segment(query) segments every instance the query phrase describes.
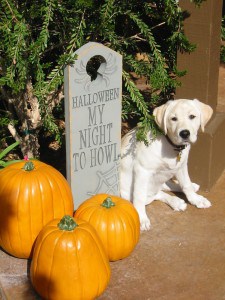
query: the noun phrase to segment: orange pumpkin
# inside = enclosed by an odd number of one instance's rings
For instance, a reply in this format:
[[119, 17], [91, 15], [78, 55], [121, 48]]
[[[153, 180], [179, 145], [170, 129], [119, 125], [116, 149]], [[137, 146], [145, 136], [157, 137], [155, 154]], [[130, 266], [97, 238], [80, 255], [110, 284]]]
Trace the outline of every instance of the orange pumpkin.
[[27, 162], [23, 161], [10, 165], [0, 171], [0, 246], [6, 251], [12, 255], [21, 258], [27, 258], [31, 257], [33, 244], [38, 234], [45, 224], [54, 218], [60, 218], [66, 214], [73, 216], [73, 202], [71, 190], [66, 180], [61, 173], [54, 168], [37, 160], [31, 160]]
[[75, 217], [88, 221], [96, 230], [104, 245], [110, 261], [114, 261], [125, 258], [131, 253], [138, 242], [140, 233], [140, 223], [138, 213], [130, 202], [119, 197], [105, 194], [98, 194], [85, 201], [80, 205], [75, 213]]
[[108, 285], [110, 277], [110, 268], [108, 258], [102, 243], [93, 227], [85, 221], [66, 216], [61, 219], [57, 219], [53, 220], [44, 227], [40, 233], [35, 244], [30, 273], [32, 285], [39, 294], [45, 299], [60, 300], [64, 299], [67, 300], [87, 300], [94, 299], [102, 293]]

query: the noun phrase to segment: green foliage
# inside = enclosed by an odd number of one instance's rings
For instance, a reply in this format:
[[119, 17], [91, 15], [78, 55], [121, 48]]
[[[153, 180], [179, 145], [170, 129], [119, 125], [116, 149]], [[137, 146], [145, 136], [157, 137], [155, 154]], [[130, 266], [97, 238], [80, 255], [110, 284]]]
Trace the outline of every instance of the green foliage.
[[[25, 94], [27, 82], [31, 79], [33, 90], [33, 95], [37, 97], [41, 111], [43, 126], [59, 139], [61, 134], [55, 122], [52, 103], [57, 98], [58, 92], [63, 87], [63, 71], [65, 66], [74, 62], [76, 58], [75, 51], [88, 41], [100, 42], [118, 52], [123, 56], [123, 118], [138, 118], [140, 130], [139, 138], [143, 138], [147, 127], [156, 128], [151, 113], [154, 107], [170, 98], [179, 83], [177, 79], [184, 74], [176, 70], [176, 56], [177, 50], [190, 52], [194, 50], [194, 46], [188, 40], [183, 31], [184, 14], [176, 0], [141, 1], [133, 0], [126, 1], [122, 0], [46, 0], [42, 1], [30, 0], [0, 0], [0, 58], [1, 62], [0, 77], [0, 95], [8, 105], [9, 110], [10, 98], [22, 99]], [[138, 88], [132, 78], [131, 72], [146, 78], [149, 88], [149, 93], [147, 99]], [[145, 54], [146, 59], [142, 60], [137, 58], [137, 53]], [[194, 2], [198, 4], [203, 1], [195, 0]]]
[[84, 18], [84, 10], [92, 6], [93, 1], [65, 1], [47, 0], [39, 2], [34, 0], [32, 1], [24, 1], [2, 0], [0, 4], [0, 32], [1, 36], [0, 45], [0, 53], [2, 65], [0, 80], [0, 87], [2, 87], [9, 97], [22, 98], [25, 91], [28, 80], [32, 80], [34, 96], [38, 97], [44, 127], [54, 133], [58, 139], [60, 134], [59, 130], [55, 123], [51, 104], [58, 89], [63, 83], [63, 72], [65, 65], [74, 62], [75, 58], [74, 51], [84, 43], [84, 35], [83, 28], [85, 27]]
[[3, 144], [11, 143], [13, 139], [11, 137], [9, 134], [8, 130], [8, 126], [9, 124], [13, 124], [16, 125], [17, 123], [17, 121], [12, 119], [10, 114], [6, 111], [4, 106], [4, 102], [0, 99], [0, 149], [2, 148], [2, 144]]
[[[152, 1], [145, 2], [141, 1], [117, 1], [109, 0], [105, 1], [100, 11], [101, 17], [101, 21], [98, 32], [96, 29], [94, 37], [116, 51], [120, 52], [123, 57], [123, 80], [124, 84], [123, 95], [123, 116], [125, 119], [131, 117], [137, 119], [139, 128], [138, 138], [145, 140], [145, 134], [148, 128], [152, 128], [153, 132], [157, 133], [157, 128], [151, 114], [153, 108], [171, 97], [175, 89], [179, 84], [178, 77], [185, 74], [176, 70], [176, 56], [178, 50], [190, 52], [195, 49], [195, 45], [192, 45], [184, 34], [183, 28], [184, 14], [179, 6], [178, 2], [174, 0]], [[143, 93], [137, 87], [132, 79], [131, 72], [136, 74], [145, 78], [149, 88], [149, 92], [148, 97], [144, 97]], [[141, 60], [137, 59], [136, 53], [145, 54], [145, 59]]]
[[3, 168], [9, 165], [18, 161], [20, 160], [14, 160], [8, 161], [8, 162], [3, 160], [4, 157], [11, 151], [20, 144], [18, 143], [20, 142], [16, 142], [11, 145], [7, 147], [7, 148], [0, 152], [0, 168]]

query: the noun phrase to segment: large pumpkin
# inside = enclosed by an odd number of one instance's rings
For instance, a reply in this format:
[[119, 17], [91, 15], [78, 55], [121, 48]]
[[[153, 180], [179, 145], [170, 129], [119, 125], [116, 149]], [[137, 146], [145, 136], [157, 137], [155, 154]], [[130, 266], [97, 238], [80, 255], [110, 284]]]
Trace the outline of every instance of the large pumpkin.
[[6, 251], [12, 255], [21, 258], [27, 258], [31, 257], [33, 244], [38, 234], [45, 224], [54, 218], [60, 218], [66, 214], [73, 215], [73, 202], [71, 190], [66, 180], [61, 173], [54, 168], [37, 160], [31, 160], [27, 162], [24, 161], [13, 164], [0, 171], [0, 246]]
[[35, 289], [44, 299], [61, 300], [86, 300], [95, 299], [104, 291], [108, 284], [110, 277], [110, 268], [108, 258], [102, 243], [93, 227], [85, 221], [66, 216], [61, 219], [57, 219], [53, 220], [44, 227], [40, 233], [35, 244], [30, 273], [32, 285]]
[[98, 194], [83, 202], [75, 213], [75, 217], [88, 221], [96, 230], [102, 240], [107, 252], [110, 261], [115, 261], [127, 257], [133, 250], [139, 240], [140, 230], [140, 223], [138, 213], [130, 202], [119, 197], [105, 194]]

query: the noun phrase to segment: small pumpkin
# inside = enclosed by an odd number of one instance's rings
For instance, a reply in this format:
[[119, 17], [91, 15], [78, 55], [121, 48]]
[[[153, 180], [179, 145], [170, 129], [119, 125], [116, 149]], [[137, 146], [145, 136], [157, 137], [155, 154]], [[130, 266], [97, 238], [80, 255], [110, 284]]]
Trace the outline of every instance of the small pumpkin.
[[75, 217], [88, 221], [96, 230], [100, 237], [104, 245], [110, 261], [115, 261], [127, 257], [133, 250], [138, 242], [140, 233], [140, 223], [138, 214], [136, 210], [130, 202], [119, 197], [105, 194], [98, 194], [83, 202], [75, 213]]
[[30, 160], [26, 162], [23, 161], [10, 165], [0, 171], [0, 244], [3, 249], [12, 255], [21, 258], [27, 258], [31, 257], [33, 244], [42, 227], [54, 218], [60, 218], [66, 214], [73, 216], [73, 202], [72, 193], [68, 183], [61, 173], [54, 168], [44, 163], [37, 160]]
[[88, 223], [82, 220], [75, 219], [69, 216], [65, 216], [61, 219], [56, 219], [49, 222], [42, 230], [39, 235], [35, 244], [33, 257], [32, 259], [30, 272], [32, 285], [35, 289], [44, 299], [61, 300], [87, 300], [94, 299], [102, 293], [108, 285], [110, 278], [110, 267], [107, 255], [101, 241], [98, 236], [94, 228]]

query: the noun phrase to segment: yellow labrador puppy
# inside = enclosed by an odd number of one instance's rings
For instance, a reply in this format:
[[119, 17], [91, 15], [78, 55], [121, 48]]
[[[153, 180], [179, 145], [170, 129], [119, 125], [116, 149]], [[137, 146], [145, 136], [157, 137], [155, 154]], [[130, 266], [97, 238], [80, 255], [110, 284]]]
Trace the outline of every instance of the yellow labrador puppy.
[[125, 135], [122, 140], [120, 184], [121, 197], [132, 201], [139, 214], [141, 225], [141, 230], [150, 230], [150, 221], [146, 213], [145, 206], [155, 200], [160, 200], [171, 206], [174, 210], [181, 211], [185, 210], [187, 205], [183, 200], [175, 196], [170, 195], [164, 190], [172, 190], [177, 191], [175, 184], [168, 184], [169, 180], [175, 177], [181, 189], [184, 193], [190, 203], [200, 208], [207, 208], [212, 205], [207, 199], [196, 193], [199, 187], [197, 184], [192, 183], [189, 177], [187, 165], [188, 161], [188, 156], [190, 148], [190, 144], [196, 142], [197, 138], [197, 133], [200, 127], [204, 132], [204, 127], [211, 117], [213, 112], [211, 107], [202, 103], [196, 99], [192, 100], [182, 99], [177, 100], [172, 100], [161, 106], [156, 108], [153, 112], [157, 125], [164, 131], [165, 135], [158, 135], [154, 140], [150, 131], [147, 136], [149, 144], [147, 147], [143, 142], [136, 141], [136, 129], [132, 130]]

